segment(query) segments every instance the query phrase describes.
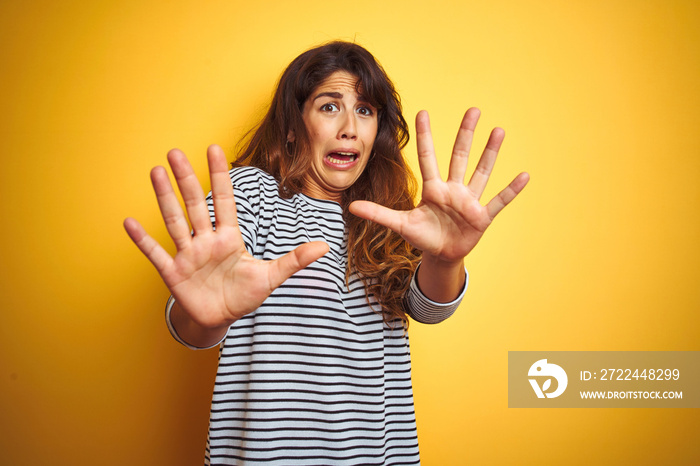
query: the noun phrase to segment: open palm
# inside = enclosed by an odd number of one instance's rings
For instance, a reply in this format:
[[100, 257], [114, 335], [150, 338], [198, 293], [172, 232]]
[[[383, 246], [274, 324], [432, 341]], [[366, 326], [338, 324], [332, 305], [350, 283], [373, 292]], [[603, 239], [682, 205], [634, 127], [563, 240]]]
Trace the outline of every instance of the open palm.
[[176, 255], [172, 258], [155, 239], [149, 236], [136, 220], [129, 218], [124, 221], [125, 229], [136, 245], [153, 264], [179, 305], [195, 323], [206, 328], [224, 327], [258, 308], [267, 297], [290, 276], [324, 255], [329, 247], [323, 242], [313, 242], [302, 245], [277, 260], [265, 261], [255, 259], [247, 252], [238, 226], [235, 200], [226, 160], [222, 150], [217, 146], [211, 146], [207, 152], [217, 228], [212, 227], [204, 193], [185, 155], [176, 149], [169, 152], [168, 159], [186, 207], [187, 214], [191, 223], [192, 233], [164, 167], [155, 167], [151, 173], [152, 183], [167, 230], [177, 249]]
[[470, 108], [464, 116], [453, 149], [447, 181], [440, 178], [427, 111], [419, 112], [416, 119], [418, 158], [423, 181], [422, 199], [415, 209], [408, 211], [397, 211], [366, 201], [357, 201], [351, 204], [350, 209], [353, 214], [381, 224], [397, 232], [414, 247], [423, 251], [423, 257], [430, 256], [446, 263], [460, 262], [476, 245], [497, 214], [524, 188], [529, 179], [528, 173], [521, 173], [503, 190], [484, 206], [480, 200], [496, 160], [497, 155], [504, 137], [504, 131], [498, 127], [493, 130], [475, 170], [468, 183], [464, 182], [474, 131], [480, 115], [479, 109]]

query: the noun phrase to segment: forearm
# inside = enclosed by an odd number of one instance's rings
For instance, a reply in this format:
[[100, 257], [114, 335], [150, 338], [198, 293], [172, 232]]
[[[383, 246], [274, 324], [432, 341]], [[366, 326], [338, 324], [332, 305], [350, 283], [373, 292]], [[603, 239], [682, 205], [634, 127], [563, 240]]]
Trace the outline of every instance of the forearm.
[[169, 321], [170, 331], [174, 332], [174, 336], [183, 343], [194, 348], [210, 348], [222, 341], [226, 334], [230, 325], [215, 327], [205, 327], [198, 324], [183, 310], [177, 302], [173, 300], [172, 304], [166, 317]]
[[431, 300], [440, 303], [447, 303], [453, 301], [459, 297], [464, 287], [466, 277], [463, 260], [451, 262], [444, 261], [425, 254], [424, 253], [416, 278], [420, 289], [425, 296]]

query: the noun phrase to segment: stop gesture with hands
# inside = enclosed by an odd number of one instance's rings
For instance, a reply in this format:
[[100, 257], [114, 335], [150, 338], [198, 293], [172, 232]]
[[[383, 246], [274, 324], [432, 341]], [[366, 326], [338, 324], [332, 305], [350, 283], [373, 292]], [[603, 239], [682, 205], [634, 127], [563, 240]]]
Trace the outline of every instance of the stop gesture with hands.
[[[480, 114], [478, 109], [470, 108], [463, 117], [453, 149], [447, 180], [443, 181], [440, 176], [427, 112], [422, 111], [416, 116], [417, 149], [423, 182], [421, 202], [411, 211], [396, 211], [368, 201], [354, 201], [349, 208], [353, 214], [388, 227], [399, 234], [414, 247], [423, 252], [421, 271], [426, 264], [437, 265], [443, 270], [450, 269], [459, 273], [457, 289], [461, 288], [464, 278], [463, 259], [476, 245], [497, 214], [521, 192], [529, 180], [528, 173], [521, 173], [504, 189], [485, 205], [480, 204], [480, 199], [486, 186], [505, 135], [502, 129], [496, 128], [492, 131], [476, 168], [468, 183], [464, 182], [473, 136]], [[432, 280], [438, 287], [444, 287], [436, 275], [424, 273], [427, 279], [419, 276], [422, 290], [427, 291], [422, 285]], [[435, 300], [456, 299], [454, 292], [447, 295], [437, 293]], [[443, 297], [452, 294], [451, 298]]]
[[[177, 249], [174, 258], [132, 218], [126, 218], [124, 226], [131, 239], [156, 268], [176, 301], [171, 318], [180, 335], [187, 334], [189, 343], [201, 346], [216, 344], [233, 322], [258, 308], [268, 296], [288, 278], [328, 252], [328, 245], [322, 242], [312, 242], [301, 245], [277, 260], [267, 261], [255, 259], [247, 252], [238, 224], [235, 201], [226, 159], [221, 149], [214, 145], [208, 148], [208, 161], [217, 228], [212, 226], [204, 193], [189, 162], [181, 151], [169, 151], [168, 160], [185, 204], [187, 217], [182, 209], [164, 167], [155, 167], [151, 173], [152, 183], [167, 230]], [[417, 207], [409, 211], [396, 211], [368, 201], [354, 201], [349, 208], [353, 214], [390, 228], [423, 253], [420, 280], [422, 290], [431, 298], [440, 301], [452, 300], [464, 281], [463, 259], [475, 246], [498, 213], [517, 196], [530, 179], [528, 173], [521, 173], [503, 190], [485, 205], [481, 205], [480, 198], [485, 188], [504, 137], [504, 131], [499, 128], [493, 130], [475, 170], [466, 186], [464, 180], [474, 131], [480, 115], [479, 109], [470, 108], [464, 116], [454, 145], [447, 181], [441, 179], [434, 150], [428, 115], [424, 110], [417, 115], [416, 122], [419, 163], [423, 181], [422, 198]]]
[[233, 322], [258, 308], [267, 297], [290, 276], [324, 255], [328, 250], [328, 245], [322, 242], [311, 242], [300, 246], [277, 260], [265, 261], [253, 258], [247, 251], [238, 225], [235, 200], [227, 162], [223, 152], [217, 145], [208, 148], [208, 161], [216, 221], [216, 230], [212, 226], [204, 193], [188, 160], [182, 152], [175, 150], [169, 151], [168, 160], [183, 198], [193, 234], [164, 168], [156, 166], [151, 173], [152, 183], [167, 230], [175, 244], [177, 251], [174, 258], [132, 218], [126, 218], [124, 226], [131, 239], [156, 268], [175, 299], [178, 306], [190, 320], [173, 309], [172, 320], [180, 335], [188, 334], [190, 343], [201, 346], [216, 342]]

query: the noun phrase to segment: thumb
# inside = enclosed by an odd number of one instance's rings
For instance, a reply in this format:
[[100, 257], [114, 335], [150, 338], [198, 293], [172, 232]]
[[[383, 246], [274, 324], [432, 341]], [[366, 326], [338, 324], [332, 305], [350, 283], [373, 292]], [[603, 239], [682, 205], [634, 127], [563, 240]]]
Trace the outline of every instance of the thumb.
[[326, 254], [329, 250], [329, 246], [325, 242], [315, 241], [303, 244], [278, 259], [272, 261], [269, 280], [272, 289], [276, 289], [287, 279], [295, 273], [303, 269]]
[[391, 209], [369, 201], [355, 201], [350, 204], [349, 209], [351, 213], [359, 217], [372, 221], [388, 228], [400, 234], [402, 229], [402, 215], [404, 212]]

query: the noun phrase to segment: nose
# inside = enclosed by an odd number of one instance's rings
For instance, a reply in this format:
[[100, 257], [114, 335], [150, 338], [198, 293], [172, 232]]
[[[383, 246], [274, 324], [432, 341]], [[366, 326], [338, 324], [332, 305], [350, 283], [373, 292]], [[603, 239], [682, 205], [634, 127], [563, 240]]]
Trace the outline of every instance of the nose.
[[342, 122], [338, 135], [340, 139], [357, 139], [357, 133], [355, 117], [354, 113], [346, 113], [344, 120]]

